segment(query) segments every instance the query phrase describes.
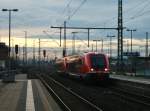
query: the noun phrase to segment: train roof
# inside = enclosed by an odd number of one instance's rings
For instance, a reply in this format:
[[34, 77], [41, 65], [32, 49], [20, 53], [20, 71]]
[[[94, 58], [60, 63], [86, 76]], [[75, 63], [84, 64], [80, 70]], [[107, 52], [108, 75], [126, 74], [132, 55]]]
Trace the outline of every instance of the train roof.
[[106, 55], [104, 53], [96, 52], [86, 52], [88, 53], [84, 53], [84, 55], [88, 55], [95, 54], [99, 54]]
[[104, 53], [96, 52], [86, 52], [82, 53], [73, 55], [69, 55], [64, 58], [77, 58], [88, 55], [99, 54], [106, 55]]

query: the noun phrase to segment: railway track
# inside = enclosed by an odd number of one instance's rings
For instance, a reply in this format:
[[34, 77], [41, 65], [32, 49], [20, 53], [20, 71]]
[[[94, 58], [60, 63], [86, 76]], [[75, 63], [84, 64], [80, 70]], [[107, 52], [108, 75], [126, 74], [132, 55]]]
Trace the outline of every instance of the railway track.
[[[150, 109], [149, 102], [150, 100], [145, 98], [148, 96], [143, 97], [143, 96], [137, 94], [137, 96], [135, 93], [129, 94], [131, 92], [126, 89], [122, 88], [125, 86], [117, 86], [113, 88], [109, 87], [105, 87], [97, 85], [88, 85], [82, 84], [82, 82], [75, 79], [68, 78], [64, 77], [56, 76], [58, 75], [54, 75], [52, 76], [46, 76], [44, 80], [46, 83], [51, 84], [50, 86], [51, 86], [54, 91], [59, 91], [59, 92], [58, 96], [62, 94], [60, 90], [61, 88], [56, 89], [54, 85], [52, 84], [56, 84], [57, 83], [61, 85], [59, 86], [64, 86], [67, 90], [71, 91], [78, 95], [83, 96], [81, 97], [88, 101], [89, 101], [96, 106], [103, 108], [104, 111], [126, 111], [149, 111]], [[76, 106], [80, 106], [84, 106], [82, 103], [79, 104], [79, 102], [73, 104], [77, 104], [75, 106], [71, 106], [70, 103], [66, 102], [68, 103], [65, 102], [70, 109], [70, 107], [72, 108], [71, 110], [76, 108]], [[61, 97], [62, 101], [69, 101], [69, 99], [66, 100], [65, 98]], [[88, 110], [84, 109], [80, 109], [79, 111], [81, 110], [85, 110], [87, 111], [91, 108], [88, 108]], [[63, 94], [64, 97], [67, 94]], [[78, 110], [77, 108], [75, 111]], [[75, 100], [73, 99], [72, 99], [73, 101]], [[86, 107], [90, 107], [88, 106], [86, 106]], [[49, 79], [51, 78], [52, 80]], [[96, 109], [92, 110], [93, 111]], [[62, 89], [64, 89], [63, 87]], [[49, 82], [50, 81], [52, 82]], [[134, 87], [135, 89], [135, 86]], [[85, 102], [84, 103], [85, 105]]]
[[[122, 98], [130, 101], [135, 102], [139, 104], [146, 105], [144, 106], [150, 107], [150, 96], [145, 95], [138, 92], [137, 94], [136, 91], [132, 92], [124, 88], [123, 89], [123, 85], [122, 87], [109, 87], [111, 88], [108, 88], [112, 90], [114, 95], [122, 97]], [[135, 88], [134, 90], [140, 90], [139, 89], [139, 87], [136, 88], [138, 89], [136, 89], [135, 85], [133, 88]]]
[[87, 100], [71, 90], [71, 89], [68, 88], [59, 82], [48, 76], [49, 77], [44, 77], [38, 76], [39, 78], [46, 87], [51, 94], [52, 94], [59, 104], [63, 109], [65, 111], [103, 111], [103, 110], [91, 102]]

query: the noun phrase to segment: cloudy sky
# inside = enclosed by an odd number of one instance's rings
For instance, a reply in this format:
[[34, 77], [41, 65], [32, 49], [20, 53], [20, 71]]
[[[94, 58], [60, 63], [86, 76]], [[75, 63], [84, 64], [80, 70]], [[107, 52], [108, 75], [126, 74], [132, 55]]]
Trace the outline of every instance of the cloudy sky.
[[[117, 27], [117, 10], [118, 6], [117, 5], [118, 1], [116, 0], [0, 0], [0, 5], [1, 9], [4, 8], [16, 8], [20, 10], [17, 12], [13, 12], [12, 15], [12, 36], [18, 38], [13, 41], [18, 42], [19, 38], [25, 36], [23, 31], [28, 31], [28, 36], [34, 38], [38, 38], [40, 37], [43, 38], [47, 36], [43, 33], [43, 30], [49, 31], [48, 33], [51, 35], [58, 37], [58, 31], [53, 29], [50, 29], [50, 26], [60, 26], [62, 25], [64, 20], [67, 20], [67, 26], [72, 26], [95, 27]], [[134, 34], [134, 38], [137, 39], [145, 39], [145, 32], [150, 30], [150, 0], [123, 0], [123, 5], [124, 27], [127, 27], [131, 29], [137, 29], [137, 30]], [[0, 15], [0, 33], [1, 39], [5, 41], [6, 38], [7, 40], [8, 34], [8, 12], [2, 12], [1, 10]], [[105, 38], [107, 34], [111, 34], [116, 35], [116, 31], [101, 30], [97, 30], [95, 31], [91, 31], [91, 39], [101, 39], [101, 37]], [[124, 31], [124, 36], [125, 38], [129, 38], [129, 32]], [[82, 34], [78, 34], [79, 38], [81, 36], [86, 36], [88, 35]], [[71, 36], [70, 31], [68, 31], [68, 36]], [[71, 17], [69, 20], [67, 18]]]
[[[48, 30], [51, 25], [58, 26], [59, 26], [64, 23], [62, 22], [67, 19], [69, 15], [73, 15], [72, 14], [79, 6], [84, 0], [1, 0], [0, 5], [1, 9], [4, 8], [18, 8], [20, 12], [16, 12], [12, 13], [12, 26], [14, 29], [18, 29], [19, 31], [24, 30], [34, 30], [30, 32], [32, 33], [36, 33], [43, 29], [44, 30]], [[109, 27], [113, 27], [117, 26], [117, 0], [86, 0], [86, 1], [80, 9], [76, 12], [74, 16], [72, 16], [68, 23], [69, 26], [82, 26]], [[123, 0], [124, 8], [124, 26], [127, 27], [131, 28], [135, 28], [138, 30], [137, 35], [142, 32], [149, 31], [150, 25], [149, 27], [150, 11], [150, 5], [149, 7], [150, 0]], [[8, 14], [5, 12], [0, 12], [0, 26], [1, 30], [3, 30], [8, 28]]]

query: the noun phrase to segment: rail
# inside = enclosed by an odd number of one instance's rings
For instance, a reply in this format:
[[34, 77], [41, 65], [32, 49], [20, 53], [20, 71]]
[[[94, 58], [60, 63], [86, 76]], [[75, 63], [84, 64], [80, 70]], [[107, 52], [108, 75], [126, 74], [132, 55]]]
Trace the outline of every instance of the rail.
[[[74, 92], [70, 89], [66, 87], [62, 84], [59, 82], [48, 76], [46, 77], [47, 79], [52, 81], [60, 87], [62, 87], [62, 88], [73, 96], [74, 96], [80, 100], [85, 104], [86, 104], [97, 111], [102, 111], [102, 109], [92, 103], [79, 95], [78, 94]], [[60, 98], [61, 97], [58, 97], [58, 96], [54, 91], [51, 92], [55, 93], [55, 96], [57, 96], [57, 98], [59, 98], [60, 101], [61, 101], [63, 105], [67, 106], [67, 108], [65, 108], [70, 110], [66, 110], [68, 111], [71, 111], [71, 108], [69, 108]], [[47, 84], [46, 86], [49, 87], [50, 90], [52, 90], [50, 87], [44, 80], [42, 80], [44, 84]]]
[[54, 98], [58, 101], [60, 106], [64, 108], [65, 111], [71, 111], [71, 110], [63, 101], [56, 93], [45, 81], [41, 76], [37, 76], [41, 81], [47, 89], [49, 91], [50, 91]]
[[130, 101], [131, 101], [141, 104], [145, 105], [146, 106], [150, 107], [150, 96], [142, 95], [144, 94], [139, 94], [135, 92], [132, 92], [128, 90], [124, 89], [120, 87], [111, 87], [111, 90], [113, 90], [114, 94]]

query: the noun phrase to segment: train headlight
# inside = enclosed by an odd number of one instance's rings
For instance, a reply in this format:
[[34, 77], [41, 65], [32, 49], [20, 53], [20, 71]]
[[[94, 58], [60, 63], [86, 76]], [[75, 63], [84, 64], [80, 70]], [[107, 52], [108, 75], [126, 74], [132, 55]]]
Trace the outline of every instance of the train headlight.
[[104, 71], [108, 71], [108, 68], [105, 68]]
[[92, 69], [91, 67], [91, 71], [94, 71], [93, 67]]

